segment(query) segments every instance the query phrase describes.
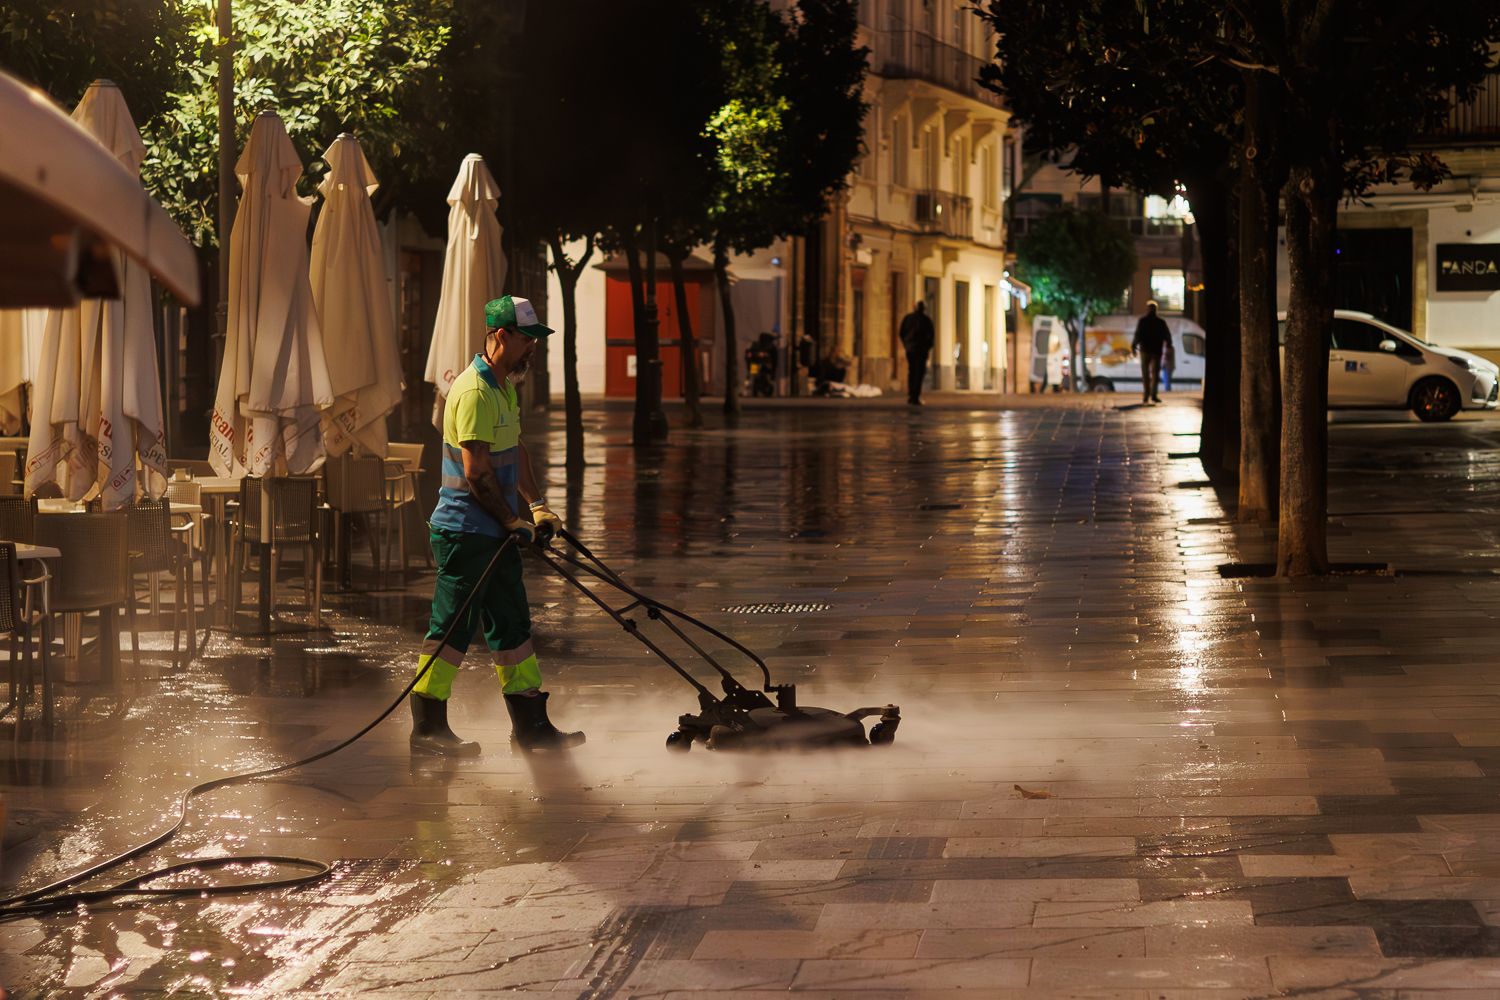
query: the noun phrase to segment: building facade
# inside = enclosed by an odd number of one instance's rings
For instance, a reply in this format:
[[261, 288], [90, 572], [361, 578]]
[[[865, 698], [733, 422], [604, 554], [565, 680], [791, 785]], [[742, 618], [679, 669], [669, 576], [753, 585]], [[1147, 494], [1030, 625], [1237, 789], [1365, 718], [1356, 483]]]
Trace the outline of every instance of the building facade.
[[[922, 300], [934, 319], [938, 338], [928, 375], [932, 387], [977, 391], [1015, 388], [1014, 360], [1006, 356], [1016, 312], [1006, 271], [1004, 204], [1019, 151], [1000, 97], [977, 84], [978, 73], [994, 52], [994, 37], [968, 0], [861, 0], [858, 43], [870, 51], [864, 155], [820, 225], [810, 235], [784, 240], [758, 254], [733, 260], [738, 343], [706, 342], [707, 390], [722, 392], [723, 350], [741, 353], [762, 331], [777, 334], [787, 358], [780, 367], [780, 392], [806, 392], [805, 370], [790, 378], [795, 345], [806, 340], [815, 354], [846, 369], [846, 381], [872, 384], [888, 391], [905, 386], [905, 359], [896, 335], [901, 318]], [[628, 395], [634, 387], [605, 377], [606, 278], [603, 269], [590, 267], [578, 285], [581, 390]], [[554, 366], [552, 384], [560, 392], [561, 372]]]
[[[1108, 213], [1130, 229], [1137, 257], [1137, 270], [1128, 288], [1122, 289], [1118, 312], [1143, 313], [1146, 301], [1157, 301], [1162, 313], [1182, 315], [1201, 322], [1202, 263], [1190, 206], [1182, 192], [1170, 199], [1113, 188], [1108, 194]], [[1023, 172], [1020, 187], [1014, 192], [1009, 231], [1010, 245], [1013, 251], [1033, 225], [1055, 207], [1069, 205], [1084, 209], [1103, 209], [1105, 195], [1098, 180], [1071, 173], [1062, 165], [1034, 162]]]
[[[1338, 239], [1337, 306], [1369, 312], [1434, 344], [1468, 350], [1500, 361], [1500, 73], [1490, 75], [1474, 100], [1454, 106], [1445, 124], [1422, 138], [1417, 146], [1437, 152], [1452, 175], [1428, 192], [1407, 185], [1384, 185], [1361, 200], [1340, 205]], [[1279, 295], [1284, 309], [1288, 284], [1283, 247]]]
[[967, 0], [865, 0], [859, 7], [860, 43], [870, 49], [865, 151], [847, 188], [814, 235], [790, 241], [781, 256], [788, 271], [785, 327], [814, 341], [818, 354], [848, 368], [846, 379], [895, 390], [905, 382], [905, 359], [896, 334], [901, 319], [919, 301], [924, 302], [938, 333], [928, 379], [935, 388], [997, 391], [1005, 386], [1008, 306], [1003, 205], [1014, 151], [1001, 98], [977, 84], [980, 68], [993, 56], [993, 36]]

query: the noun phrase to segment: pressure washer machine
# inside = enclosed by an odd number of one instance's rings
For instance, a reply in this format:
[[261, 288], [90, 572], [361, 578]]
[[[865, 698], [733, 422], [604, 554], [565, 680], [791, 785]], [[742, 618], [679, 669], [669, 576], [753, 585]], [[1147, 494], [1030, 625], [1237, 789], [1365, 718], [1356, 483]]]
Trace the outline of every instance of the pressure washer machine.
[[[619, 576], [565, 528], [556, 537], [568, 550], [546, 542], [534, 548], [540, 559], [597, 605], [698, 692], [699, 712], [680, 715], [677, 729], [666, 736], [667, 749], [685, 752], [697, 741], [712, 749], [751, 749], [786, 750], [846, 746], [888, 745], [893, 741], [901, 720], [898, 706], [864, 707], [846, 713], [798, 704], [795, 684], [774, 684], [765, 661], [742, 643], [687, 613], [642, 594]], [[672, 656], [629, 615], [638, 610], [673, 634], [719, 676], [723, 694], [717, 695]], [[760, 691], [745, 686], [703, 646], [703, 636], [719, 640], [750, 661], [764, 678]], [[624, 600], [620, 605], [607, 600], [584, 580], [601, 582]], [[863, 720], [877, 718], [867, 737]]]

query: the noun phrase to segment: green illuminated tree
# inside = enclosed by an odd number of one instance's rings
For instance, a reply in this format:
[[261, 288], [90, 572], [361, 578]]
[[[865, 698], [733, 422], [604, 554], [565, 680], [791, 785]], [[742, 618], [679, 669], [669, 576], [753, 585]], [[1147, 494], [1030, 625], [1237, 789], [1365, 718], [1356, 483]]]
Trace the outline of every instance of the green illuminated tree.
[[1138, 265], [1133, 240], [1125, 224], [1098, 211], [1078, 209], [1065, 204], [1048, 213], [1027, 234], [1018, 248], [1018, 265], [1023, 278], [1033, 290], [1032, 307], [1037, 312], [1056, 316], [1064, 324], [1070, 344], [1071, 380], [1075, 391], [1087, 389], [1089, 376], [1084, 355], [1084, 327], [1090, 317], [1116, 309]]
[[[407, 113], [402, 101], [437, 78], [436, 61], [448, 37], [448, 0], [330, 0], [317, 4], [286, 0], [235, 0], [236, 129], [243, 142], [257, 113], [271, 109], [281, 116], [305, 163], [311, 164], [341, 131], [355, 132], [382, 183], [386, 201], [396, 196], [420, 154], [421, 120]], [[200, 246], [216, 244], [217, 198], [217, 69], [212, 57], [216, 33], [211, 2], [190, 4], [192, 45], [184, 63], [185, 79], [161, 113], [144, 121], [142, 132], [149, 153], [141, 171], [144, 183]]]
[[800, 0], [788, 13], [774, 14], [761, 2], [743, 4], [737, 13], [736, 28], [719, 42], [726, 74], [725, 97], [706, 128], [715, 141], [716, 175], [709, 214], [716, 279], [725, 329], [725, 413], [738, 414], [738, 351], [728, 272], [730, 252], [747, 253], [771, 245], [776, 239], [803, 232], [819, 223], [832, 199], [842, 193], [862, 148], [867, 105], [862, 94], [869, 50], [856, 45], [857, 12], [854, 0]]

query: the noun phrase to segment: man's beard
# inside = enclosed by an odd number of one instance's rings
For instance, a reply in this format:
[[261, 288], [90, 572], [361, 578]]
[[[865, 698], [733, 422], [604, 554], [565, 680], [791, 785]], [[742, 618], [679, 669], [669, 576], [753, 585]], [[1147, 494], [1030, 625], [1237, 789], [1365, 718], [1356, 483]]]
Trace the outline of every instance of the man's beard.
[[531, 367], [531, 355], [528, 354], [526, 357], [522, 358], [512, 370], [508, 373], [507, 377], [513, 384], [518, 385], [524, 381]]

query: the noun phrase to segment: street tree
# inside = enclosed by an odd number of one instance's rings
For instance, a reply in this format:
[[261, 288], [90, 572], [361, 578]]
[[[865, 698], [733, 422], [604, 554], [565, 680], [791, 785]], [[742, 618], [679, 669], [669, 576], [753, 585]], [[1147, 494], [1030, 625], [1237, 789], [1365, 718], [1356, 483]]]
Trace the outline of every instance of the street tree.
[[1089, 376], [1085, 360], [1084, 328], [1089, 318], [1116, 308], [1136, 269], [1137, 258], [1129, 227], [1101, 212], [1062, 205], [1045, 215], [1026, 235], [1018, 248], [1018, 264], [1022, 277], [1032, 288], [1032, 310], [1061, 319], [1068, 336], [1072, 385], [1075, 391], [1087, 389]]
[[[303, 179], [310, 193], [319, 173], [315, 160], [341, 131], [356, 132], [388, 198], [394, 197], [418, 156], [421, 122], [406, 114], [403, 101], [437, 78], [436, 60], [447, 40], [447, 0], [336, 0], [318, 5], [289, 0], [235, 0], [235, 103], [237, 134], [243, 142], [257, 113], [272, 109], [280, 115], [304, 162], [314, 166]], [[161, 113], [146, 120], [141, 132], [148, 151], [141, 179], [201, 247], [217, 244], [217, 67], [213, 56], [217, 37], [211, 4], [190, 4], [192, 45], [184, 62], [186, 78]]]
[[856, 45], [857, 15], [855, 0], [802, 0], [779, 14], [760, 0], [718, 7], [715, 16], [725, 81], [723, 98], [706, 127], [715, 144], [715, 173], [708, 219], [724, 331], [725, 415], [739, 413], [739, 358], [729, 276], [730, 253], [748, 253], [771, 245], [776, 239], [807, 232], [819, 224], [833, 198], [841, 196], [862, 147], [867, 106], [862, 92], [868, 67], [868, 50]]
[[[1082, 176], [1099, 178], [1101, 185], [1169, 196], [1180, 181], [1193, 208], [1204, 271], [1207, 350], [1200, 456], [1212, 478], [1231, 481], [1240, 473], [1240, 339], [1234, 150], [1237, 140], [1238, 70], [1180, 43], [1180, 37], [1202, 37], [1217, 24], [1218, 6], [1177, 1], [1145, 6], [1111, 0], [987, 0], [979, 13], [997, 32], [996, 61], [981, 70], [981, 81], [1004, 95], [1015, 121], [1023, 126], [1027, 152], [1059, 163]], [[1266, 293], [1274, 304], [1274, 285]]]
[[656, 259], [661, 234], [675, 231], [675, 224], [701, 210], [712, 146], [704, 128], [722, 94], [718, 52], [703, 40], [706, 13], [715, 0], [639, 0], [630, 4], [605, 4], [605, 18], [590, 29], [602, 31], [614, 44], [605, 55], [604, 71], [615, 83], [596, 96], [608, 114], [630, 126], [615, 133], [614, 147], [599, 149], [607, 176], [601, 180], [615, 187], [608, 214], [600, 226], [607, 245], [623, 251], [628, 267], [633, 305], [637, 374], [632, 438], [637, 447], [664, 441], [668, 428], [662, 409], [661, 364], [657, 313], [655, 309]]
[[[509, 161], [514, 185], [509, 220], [517, 244], [545, 243], [559, 283], [563, 361], [566, 467], [574, 474], [584, 466], [584, 435], [579, 377], [577, 288], [580, 278], [595, 257], [602, 229], [629, 206], [621, 187], [612, 181], [612, 152], [624, 142], [632, 123], [599, 97], [619, 86], [616, 27], [619, 5], [605, 0], [529, 0], [525, 25], [526, 45], [518, 47], [515, 74], [524, 84], [524, 95], [515, 102], [515, 130], [519, 143], [503, 143], [495, 102], [484, 100], [484, 93], [512, 85], [500, 77], [495, 61], [480, 56], [493, 50], [501, 29], [487, 15], [491, 0], [460, 0], [464, 21], [454, 25], [454, 43], [475, 56], [464, 60], [464, 75], [454, 84], [447, 117], [453, 142], [480, 140], [493, 143], [495, 162]], [[598, 31], [578, 31], [580, 24], [601, 25]]]
[[1335, 301], [1337, 205], [1346, 194], [1358, 195], [1377, 183], [1401, 180], [1429, 186], [1447, 170], [1433, 155], [1410, 150], [1423, 131], [1444, 122], [1455, 100], [1467, 100], [1496, 64], [1495, 47], [1500, 41], [1500, 8], [1493, 4], [1394, 5], [1380, 0], [1250, 0], [1230, 7], [1226, 28], [1200, 40], [1200, 46], [1231, 64], [1272, 79], [1282, 105], [1271, 122], [1275, 145], [1288, 175], [1283, 191], [1289, 276], [1289, 320], [1285, 339], [1277, 564], [1279, 575], [1301, 576], [1327, 573], [1327, 359]]

